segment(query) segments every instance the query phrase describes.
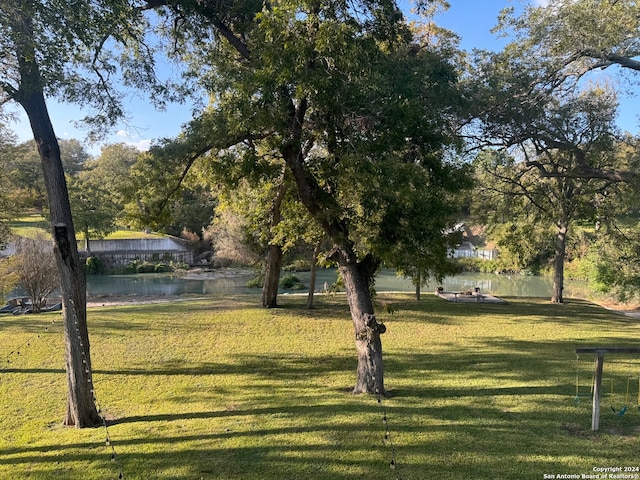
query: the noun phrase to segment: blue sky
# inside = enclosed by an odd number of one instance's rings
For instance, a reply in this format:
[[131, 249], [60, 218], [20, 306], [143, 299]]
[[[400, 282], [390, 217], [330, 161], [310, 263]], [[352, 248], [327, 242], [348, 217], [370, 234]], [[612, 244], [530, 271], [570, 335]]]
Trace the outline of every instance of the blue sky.
[[[168, 105], [166, 111], [157, 112], [143, 94], [129, 96], [126, 103], [127, 107], [128, 120], [121, 122], [107, 133], [104, 143], [123, 142], [145, 150], [155, 139], [177, 136], [182, 125], [191, 119], [191, 110], [189, 105]], [[449, 0], [451, 8], [436, 18], [437, 23], [456, 32], [461, 38], [462, 49], [482, 48], [499, 50], [508, 40], [498, 38], [489, 31], [495, 25], [499, 11], [503, 8], [512, 5], [519, 9], [528, 0]], [[48, 106], [57, 136], [62, 139], [76, 138], [82, 141], [87, 133], [73, 124], [86, 115], [73, 105], [62, 105], [50, 99]], [[636, 135], [640, 131], [638, 117], [640, 110], [640, 100], [633, 94], [619, 98], [621, 103], [619, 122], [620, 127]], [[24, 114], [19, 111], [19, 122], [11, 125], [21, 141], [32, 138], [28, 123]], [[88, 146], [92, 154], [99, 154], [100, 144]], [[546, 0], [532, 0], [532, 3], [539, 5]], [[406, 0], [400, 4], [409, 5]]]

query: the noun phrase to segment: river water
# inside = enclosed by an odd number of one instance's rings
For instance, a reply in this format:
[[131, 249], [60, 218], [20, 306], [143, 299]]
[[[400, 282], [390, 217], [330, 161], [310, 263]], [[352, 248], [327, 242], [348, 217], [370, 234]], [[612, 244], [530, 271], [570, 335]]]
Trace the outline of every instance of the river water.
[[[218, 271], [199, 274], [150, 274], [89, 276], [87, 287], [89, 295], [176, 295], [195, 294], [200, 295], [246, 293], [260, 293], [259, 289], [246, 287], [246, 283], [254, 276], [253, 271], [244, 269], [223, 269]], [[441, 285], [447, 291], [467, 291], [479, 287], [482, 292], [496, 295], [515, 296], [550, 297], [552, 286], [551, 277], [509, 275], [481, 274], [474, 273], [448, 277], [440, 284], [433, 281], [423, 288], [423, 292], [431, 292]], [[410, 280], [396, 276], [392, 270], [384, 270], [377, 274], [375, 287], [378, 292], [391, 291], [413, 292], [415, 289]], [[330, 285], [337, 279], [335, 268], [318, 271], [315, 290], [322, 291], [325, 282]], [[564, 293], [566, 297], [579, 296], [578, 292], [585, 289], [579, 283], [567, 282]], [[295, 274], [307, 287], [309, 283], [309, 272], [300, 272]], [[298, 294], [308, 290], [297, 290]], [[289, 293], [285, 289], [280, 293]]]

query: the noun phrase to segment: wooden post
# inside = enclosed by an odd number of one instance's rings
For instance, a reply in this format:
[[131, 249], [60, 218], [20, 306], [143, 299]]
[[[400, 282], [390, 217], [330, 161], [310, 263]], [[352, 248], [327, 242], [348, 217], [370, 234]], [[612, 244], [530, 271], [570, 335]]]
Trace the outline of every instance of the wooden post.
[[599, 428], [600, 412], [601, 389], [604, 358], [604, 352], [600, 351], [596, 354], [595, 367], [592, 413], [592, 430], [596, 432]]
[[596, 432], [599, 428], [601, 391], [604, 357], [604, 353], [617, 353], [640, 354], [640, 348], [636, 347], [596, 347], [592, 348], [576, 348], [576, 354], [587, 353], [596, 353], [595, 367], [592, 412], [592, 430]]

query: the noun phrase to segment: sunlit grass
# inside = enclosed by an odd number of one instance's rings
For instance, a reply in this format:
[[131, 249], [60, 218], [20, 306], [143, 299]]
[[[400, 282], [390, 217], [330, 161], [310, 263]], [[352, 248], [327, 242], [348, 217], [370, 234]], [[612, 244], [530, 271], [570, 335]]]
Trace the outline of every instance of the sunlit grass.
[[[22, 216], [14, 220], [9, 223], [11, 230], [14, 235], [30, 238], [35, 238], [39, 236], [48, 236], [50, 228], [46, 219], [41, 214], [31, 214]], [[143, 231], [139, 231], [121, 228], [106, 236], [105, 239], [132, 239], [155, 238], [161, 237], [161, 235], [153, 233], [147, 233]]]
[[105, 239], [111, 240], [122, 239], [135, 239], [154, 238], [158, 238], [163, 236], [158, 234], [152, 233], [147, 233], [143, 231], [139, 231], [127, 229], [119, 229], [105, 236]]
[[36, 238], [48, 235], [49, 231], [49, 226], [45, 218], [38, 214], [31, 214], [29, 215], [25, 215], [14, 220], [9, 223], [11, 231], [14, 235], [30, 238]]
[[[351, 395], [356, 363], [353, 329], [343, 297], [319, 297], [316, 311], [304, 311], [304, 297], [282, 297], [283, 309], [257, 309], [258, 298], [246, 296], [161, 304], [96, 308], [89, 311], [96, 394], [107, 419], [118, 462], [111, 463], [104, 428], [78, 430], [61, 427], [66, 395], [60, 314], [0, 318], [0, 412], [0, 478], [65, 479], [105, 479], [118, 477], [120, 465], [126, 479], [427, 479], [540, 479], [545, 474], [588, 474], [597, 466], [636, 465], [640, 442], [640, 410], [636, 409], [640, 356], [607, 356], [605, 363], [605, 391], [600, 432], [592, 433], [588, 398], [574, 404], [577, 377], [587, 395], [594, 365], [591, 355], [576, 361], [575, 347], [597, 345], [640, 346], [640, 322], [579, 300], [556, 306], [539, 299], [510, 298], [506, 305], [449, 303], [429, 295], [419, 303], [407, 295], [379, 295], [400, 308], [397, 313], [380, 315], [389, 329], [383, 338], [387, 387], [391, 396], [379, 403], [375, 397]], [[620, 418], [610, 411], [626, 402], [630, 412]], [[391, 441], [385, 441], [385, 412]], [[389, 468], [395, 451], [397, 468]]]

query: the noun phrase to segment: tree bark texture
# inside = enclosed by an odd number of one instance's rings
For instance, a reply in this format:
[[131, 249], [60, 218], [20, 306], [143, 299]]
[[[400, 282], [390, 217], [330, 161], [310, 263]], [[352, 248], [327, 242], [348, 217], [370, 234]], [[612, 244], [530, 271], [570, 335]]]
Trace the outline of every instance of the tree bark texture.
[[310, 273], [309, 290], [307, 301], [307, 309], [313, 309], [314, 305], [314, 295], [316, 286], [317, 268], [317, 262], [321, 249], [322, 241], [318, 241], [314, 249]]
[[356, 349], [358, 357], [356, 384], [353, 390], [354, 394], [371, 393], [384, 395], [386, 393], [384, 385], [384, 373], [382, 357], [382, 345], [380, 335], [386, 331], [386, 327], [376, 321], [372, 300], [369, 288], [369, 279], [367, 274], [362, 272], [359, 264], [343, 263], [339, 268], [344, 281], [348, 301], [354, 328]]
[[39, 70], [35, 64], [26, 60], [27, 56], [22, 51], [20, 67], [22, 89], [17, 99], [27, 114], [38, 149], [50, 206], [50, 213], [55, 256], [60, 273], [64, 331], [66, 372], [68, 389], [67, 394], [67, 408], [63, 424], [80, 428], [100, 425], [103, 421], [97, 411], [92, 383], [90, 349], [86, 317], [86, 281], [79, 258], [65, 178], [60, 155], [59, 145], [48, 113], [40, 80]]
[[282, 266], [283, 256], [282, 248], [278, 245], [269, 245], [266, 259], [265, 276], [262, 295], [262, 306], [265, 308], [277, 308], [277, 299], [280, 274]]
[[[262, 306], [265, 308], [273, 308], [277, 307], [277, 299], [280, 275], [282, 266], [283, 256], [284, 254], [281, 245], [269, 244], [267, 253], [265, 271], [265, 277], [262, 296]], [[272, 204], [270, 227], [274, 228], [281, 222], [281, 207], [288, 188], [284, 181], [286, 166], [281, 174], [277, 192]]]
[[554, 266], [553, 275], [553, 282], [551, 302], [556, 303], [563, 303], [564, 275], [564, 264], [566, 253], [566, 245], [568, 228], [566, 224], [562, 223], [557, 226], [555, 246]]

